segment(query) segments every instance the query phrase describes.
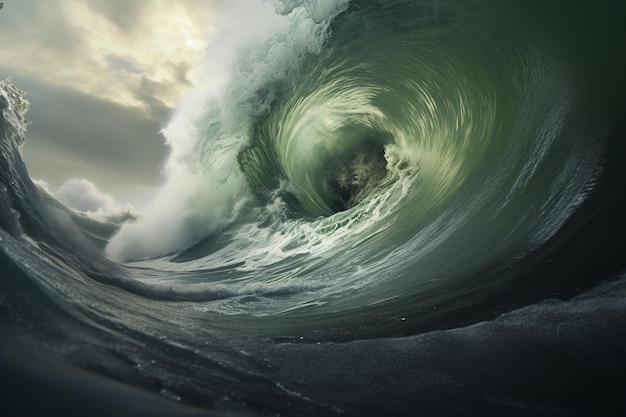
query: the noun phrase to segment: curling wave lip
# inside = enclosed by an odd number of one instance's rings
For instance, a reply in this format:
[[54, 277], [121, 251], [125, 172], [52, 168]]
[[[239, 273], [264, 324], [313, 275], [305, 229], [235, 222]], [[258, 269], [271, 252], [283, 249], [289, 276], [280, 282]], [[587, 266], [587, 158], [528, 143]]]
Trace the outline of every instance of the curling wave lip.
[[[626, 226], [624, 63], [617, 59], [611, 41], [624, 38], [623, 5], [590, 8], [586, 2], [499, 2], [363, 1], [297, 1], [249, 3], [253, 17], [262, 15], [267, 24], [246, 25], [243, 37], [224, 38], [219, 47], [234, 48], [219, 87], [200, 89], [180, 107], [165, 131], [173, 150], [166, 168], [168, 181], [145, 217], [98, 219], [68, 209], [32, 184], [20, 155], [26, 134], [26, 100], [8, 81], [1, 84], [0, 186], [0, 335], [26, 354], [43, 350], [54, 358], [27, 370], [0, 360], [0, 367], [51, 392], [74, 392], [78, 382], [117, 398], [100, 401], [121, 415], [135, 411], [131, 398], [149, 402], [155, 394], [173, 407], [160, 413], [329, 416], [434, 415], [621, 415], [625, 410], [622, 396], [626, 372], [624, 320], [625, 270], [622, 241]], [[56, 412], [71, 406], [53, 399], [46, 403]], [[37, 396], [23, 383], [10, 393]], [[595, 28], [583, 35], [578, 27]]]

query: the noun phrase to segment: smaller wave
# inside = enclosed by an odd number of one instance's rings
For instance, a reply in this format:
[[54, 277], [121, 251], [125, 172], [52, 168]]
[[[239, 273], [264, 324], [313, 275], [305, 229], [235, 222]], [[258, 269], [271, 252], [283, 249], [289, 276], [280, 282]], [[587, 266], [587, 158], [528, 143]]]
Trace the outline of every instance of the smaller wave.
[[[71, 180], [63, 185], [55, 192], [51, 191], [46, 181], [34, 180], [40, 194], [44, 201], [50, 206], [67, 215], [84, 236], [100, 249], [104, 250], [110, 239], [124, 223], [135, 221], [140, 214], [130, 205], [122, 207], [116, 204], [112, 197], [97, 190], [93, 184], [86, 180]], [[76, 198], [80, 198], [77, 205]]]
[[26, 93], [13, 85], [10, 78], [0, 81], [0, 106], [2, 109], [3, 118], [6, 124], [3, 129], [15, 131], [13, 136], [17, 147], [22, 146], [25, 142], [25, 135], [27, 127], [30, 123], [25, 116], [30, 107], [30, 103], [25, 97]]

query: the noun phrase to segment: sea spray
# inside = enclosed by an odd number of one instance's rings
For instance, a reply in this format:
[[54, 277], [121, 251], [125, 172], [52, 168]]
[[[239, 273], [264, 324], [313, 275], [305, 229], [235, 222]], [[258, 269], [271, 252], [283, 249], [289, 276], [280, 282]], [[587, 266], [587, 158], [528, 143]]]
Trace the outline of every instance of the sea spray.
[[[155, 214], [129, 231], [139, 248], [116, 240], [121, 259], [148, 258], [171, 247], [175, 254], [121, 264], [111, 262], [80, 235], [105, 241], [120, 222], [90, 222], [50, 209], [52, 197], [43, 198], [29, 179], [18, 150], [23, 140], [2, 119], [0, 187], [0, 341], [0, 373], [6, 380], [2, 405], [17, 406], [20, 415], [68, 414], [82, 404], [86, 414], [137, 415], [137, 399], [157, 395], [173, 400], [171, 413], [154, 400], [139, 405], [150, 415], [185, 415], [184, 403], [217, 415], [381, 416], [446, 415], [527, 416], [624, 415], [626, 378], [625, 269], [623, 240], [626, 230], [625, 62], [617, 52], [624, 43], [626, 10], [623, 2], [607, 2], [596, 8], [586, 1], [503, 0], [496, 2], [361, 0], [350, 3], [322, 32], [321, 43], [285, 63], [276, 53], [277, 66], [258, 58], [269, 56], [250, 35], [223, 69], [207, 75], [197, 94], [186, 99], [166, 132], [172, 147], [171, 184], [153, 206]], [[275, 2], [252, 11], [278, 28], [317, 3]], [[158, 248], [141, 237], [175, 241]], [[223, 187], [226, 204], [213, 202]]]
[[165, 166], [166, 183], [154, 200], [147, 214], [135, 223], [124, 225], [107, 247], [107, 254], [110, 258], [120, 261], [158, 257], [189, 246], [212, 233], [218, 232], [237, 217], [236, 205], [248, 196], [247, 184], [237, 164], [237, 154], [242, 146], [249, 141], [251, 119], [269, 111], [276, 97], [272, 91], [265, 93], [263, 89], [282, 80], [288, 73], [300, 65], [307, 54], [319, 53], [326, 39], [328, 27], [332, 18], [346, 7], [347, 1], [315, 1], [310, 2], [237, 2], [225, 7], [217, 35], [206, 52], [206, 62], [198, 69], [207, 73], [197, 91], [185, 98], [176, 114], [164, 131], [171, 154]]

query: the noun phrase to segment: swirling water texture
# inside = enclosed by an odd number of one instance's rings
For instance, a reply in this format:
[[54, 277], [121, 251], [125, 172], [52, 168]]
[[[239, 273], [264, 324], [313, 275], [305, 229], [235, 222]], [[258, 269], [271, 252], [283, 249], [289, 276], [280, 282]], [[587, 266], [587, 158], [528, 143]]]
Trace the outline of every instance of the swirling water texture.
[[[256, 53], [239, 56], [227, 97], [207, 99], [204, 111], [194, 119], [193, 138], [176, 139], [181, 130], [177, 120], [190, 119], [184, 107], [166, 131], [172, 144], [171, 188], [186, 182], [194, 185], [173, 204], [158, 198], [154, 216], [123, 228], [110, 242], [108, 255], [129, 259], [169, 254], [119, 265], [109, 261], [96, 249], [86, 249], [76, 228], [109, 240], [112, 225], [83, 222], [41, 200], [21, 167], [16, 144], [2, 150], [7, 166], [2, 193], [3, 267], [7, 277], [0, 299], [17, 332], [42, 341], [66, 362], [178, 401], [212, 410], [293, 415], [414, 415], [417, 406], [427, 415], [472, 414], [501, 415], [602, 415], [601, 405], [622, 408], [617, 388], [624, 387], [623, 262], [618, 236], [624, 231], [624, 195], [623, 60], [614, 54], [625, 34], [619, 23], [624, 8], [614, 4], [590, 9], [586, 2], [453, 2], [358, 1], [324, 9], [324, 2], [286, 3], [278, 19], [287, 19], [281, 30], [254, 45]], [[6, 126], [22, 126], [7, 100], [3, 129], [16, 141]], [[600, 378], [615, 389], [606, 391], [592, 387]], [[154, 240], [169, 242], [154, 249]], [[44, 315], [46, 324], [33, 325]]]

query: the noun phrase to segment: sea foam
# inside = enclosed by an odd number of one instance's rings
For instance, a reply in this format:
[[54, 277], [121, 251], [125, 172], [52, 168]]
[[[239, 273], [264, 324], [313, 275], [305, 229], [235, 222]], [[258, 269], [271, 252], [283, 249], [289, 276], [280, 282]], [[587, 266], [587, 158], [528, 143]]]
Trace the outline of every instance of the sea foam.
[[325, 41], [330, 20], [347, 6], [348, 1], [310, 0], [312, 1], [290, 1], [230, 3], [223, 10], [216, 36], [210, 43], [202, 63], [196, 70], [201, 80], [195, 91], [182, 100], [174, 117], [163, 131], [171, 152], [164, 168], [167, 181], [154, 199], [146, 215], [134, 223], [124, 225], [116, 236], [112, 238], [106, 250], [107, 256], [115, 261], [124, 261], [158, 257], [184, 248], [221, 229], [236, 217], [236, 204], [249, 197], [248, 185], [237, 164], [237, 154], [242, 146], [249, 142], [250, 120], [268, 111], [272, 103], [272, 95], [259, 95], [258, 90], [279, 80], [300, 64], [305, 53], [319, 52]]

